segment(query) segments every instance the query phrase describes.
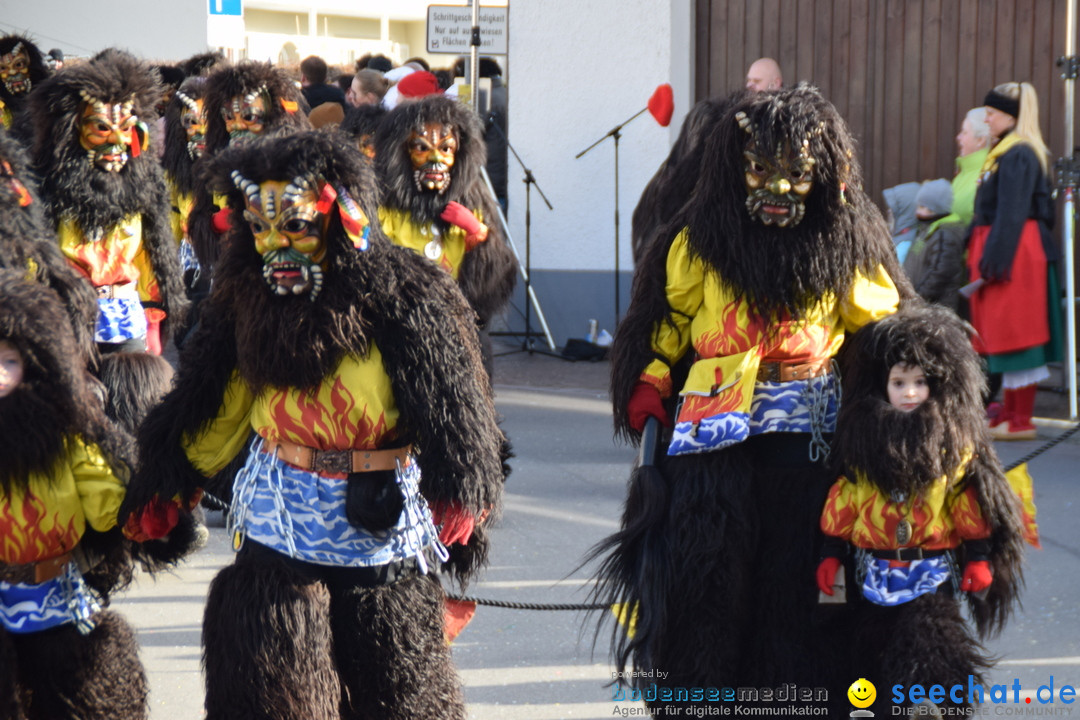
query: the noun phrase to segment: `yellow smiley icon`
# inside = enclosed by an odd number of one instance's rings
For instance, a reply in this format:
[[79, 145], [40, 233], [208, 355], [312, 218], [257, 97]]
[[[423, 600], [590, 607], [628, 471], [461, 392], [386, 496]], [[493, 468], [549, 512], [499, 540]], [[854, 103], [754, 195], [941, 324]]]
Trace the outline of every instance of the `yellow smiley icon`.
[[852, 706], [862, 709], [869, 707], [873, 703], [876, 698], [876, 688], [872, 683], [864, 678], [860, 678], [848, 688], [847, 696]]

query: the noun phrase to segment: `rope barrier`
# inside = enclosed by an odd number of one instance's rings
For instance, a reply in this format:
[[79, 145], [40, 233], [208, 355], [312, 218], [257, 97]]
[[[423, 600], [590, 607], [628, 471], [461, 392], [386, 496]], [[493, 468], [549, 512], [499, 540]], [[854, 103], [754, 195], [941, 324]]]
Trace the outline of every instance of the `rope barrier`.
[[[448, 599], [460, 602], [470, 602], [480, 606], [494, 607], [519, 610], [546, 611], [590, 611], [607, 609], [610, 605], [604, 604], [529, 603], [509, 601], [503, 601], [448, 594]], [[1079, 423], [1057, 437], [1019, 459], [1003, 469], [1008, 472], [1022, 464], [1030, 461], [1074, 435], [1080, 430]], [[207, 493], [203, 493], [204, 504], [211, 505], [213, 510], [228, 510], [228, 505], [221, 500]]]
[[1074, 435], [1080, 430], [1080, 424], [1077, 424], [1063, 433], [1059, 436], [1049, 441], [1042, 446], [1031, 452], [1004, 468], [1005, 472], [1011, 471], [1022, 464], [1030, 461], [1035, 458]]

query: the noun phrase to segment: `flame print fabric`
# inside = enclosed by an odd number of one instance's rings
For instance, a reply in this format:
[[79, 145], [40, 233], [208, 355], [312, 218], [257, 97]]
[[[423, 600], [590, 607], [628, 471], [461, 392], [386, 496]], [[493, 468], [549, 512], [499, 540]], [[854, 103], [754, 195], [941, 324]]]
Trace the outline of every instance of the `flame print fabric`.
[[844, 334], [896, 311], [899, 300], [897, 289], [881, 266], [871, 278], [858, 273], [846, 298], [827, 296], [810, 309], [800, 322], [779, 318], [768, 324], [755, 317], [745, 303], [735, 298], [730, 288], [690, 252], [686, 229], [673, 242], [667, 261], [667, 298], [671, 311], [668, 322], [659, 323], [653, 333], [653, 351], [669, 361], [652, 360], [640, 378], [652, 384], [667, 398], [673, 390], [669, 368], [693, 348], [696, 360], [680, 393], [682, 399], [669, 455], [710, 451], [745, 440], [750, 435], [767, 432], [810, 432], [811, 408], [807, 398], [828, 391], [828, 399], [821, 418], [824, 433], [835, 428], [837, 383], [831, 374], [809, 380], [780, 383], [757, 382], [757, 372], [762, 362], [802, 363], [833, 357], [843, 343]]

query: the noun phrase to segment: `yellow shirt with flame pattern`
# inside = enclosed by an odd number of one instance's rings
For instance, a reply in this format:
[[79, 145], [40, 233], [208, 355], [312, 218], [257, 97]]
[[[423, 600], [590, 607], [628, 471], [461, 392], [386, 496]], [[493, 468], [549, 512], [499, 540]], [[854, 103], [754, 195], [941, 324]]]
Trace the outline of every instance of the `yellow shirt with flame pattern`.
[[117, 524], [117, 514], [125, 493], [125, 485], [116, 475], [97, 445], [88, 443], [77, 435], [65, 440], [65, 453], [49, 474], [31, 474], [26, 488], [13, 488], [9, 494], [0, 489], [0, 563], [15, 565], [36, 562], [61, 555], [74, 549], [85, 532], [87, 523], [98, 532], [108, 531]]
[[749, 412], [758, 369], [762, 361], [806, 362], [834, 356], [842, 345], [845, 334], [895, 312], [899, 303], [899, 293], [885, 269], [879, 266], [871, 277], [858, 271], [845, 298], [827, 294], [808, 311], [802, 321], [776, 320], [766, 323], [752, 316], [746, 303], [736, 298], [733, 292], [690, 251], [687, 228], [682, 230], [673, 242], [668, 254], [666, 295], [670, 307], [669, 322], [661, 322], [653, 329], [652, 348], [657, 357], [643, 371], [641, 380], [656, 386], [663, 398], [673, 393], [670, 368], [692, 348], [697, 358], [680, 393], [684, 398], [678, 421], [698, 422], [703, 418], [726, 412]]
[[195, 468], [208, 477], [223, 469], [242, 449], [252, 429], [269, 442], [281, 440], [322, 450], [377, 449], [395, 437], [399, 413], [379, 349], [371, 342], [367, 358], [348, 355], [313, 391], [290, 387], [265, 389], [256, 397], [236, 371], [229, 381], [217, 417], [196, 436], [184, 438], [185, 452]]
[[[950, 477], [943, 475], [915, 496], [896, 502], [870, 482], [862, 472], [856, 472], [854, 481], [842, 477], [832, 486], [824, 507], [820, 525], [825, 534], [843, 539], [857, 547], [876, 550], [891, 550], [903, 547], [921, 547], [928, 550], [954, 549], [964, 540], [986, 539], [992, 534], [981, 510], [974, 487], [960, 483], [972, 458], [969, 452], [967, 458]], [[899, 534], [905, 541], [899, 542], [897, 528], [904, 521], [910, 524], [910, 532]]]

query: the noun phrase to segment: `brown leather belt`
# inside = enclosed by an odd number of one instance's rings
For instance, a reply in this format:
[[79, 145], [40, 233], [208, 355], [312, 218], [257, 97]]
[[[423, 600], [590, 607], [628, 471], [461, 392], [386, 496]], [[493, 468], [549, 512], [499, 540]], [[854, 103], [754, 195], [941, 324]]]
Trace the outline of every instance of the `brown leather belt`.
[[62, 555], [52, 558], [34, 563], [35, 575], [35, 583], [39, 584], [47, 581], [59, 576], [66, 566], [72, 560], [72, 554], [69, 552]]
[[825, 358], [802, 363], [770, 362], [762, 362], [759, 367], [757, 375], [757, 382], [790, 382], [796, 380], [805, 380], [821, 376], [830, 372], [831, 364], [831, 358]]
[[407, 466], [410, 460], [411, 446], [381, 450], [348, 450], [326, 451], [279, 440], [267, 443], [264, 452], [276, 453], [280, 459], [303, 470], [320, 473], [353, 473], [377, 471], [394, 470], [399, 462], [403, 466]]

